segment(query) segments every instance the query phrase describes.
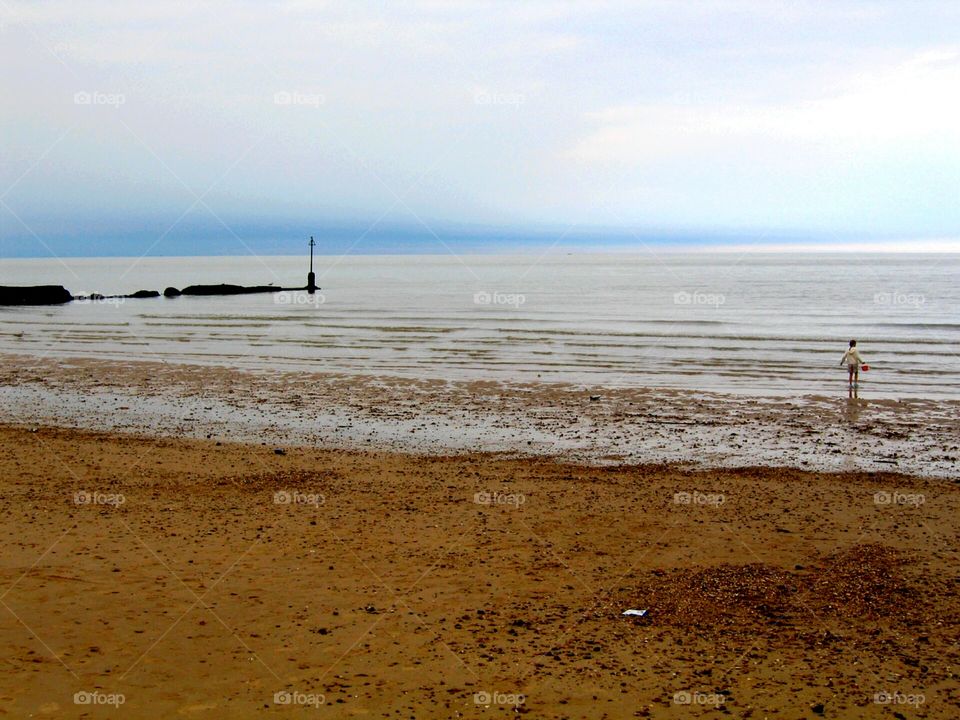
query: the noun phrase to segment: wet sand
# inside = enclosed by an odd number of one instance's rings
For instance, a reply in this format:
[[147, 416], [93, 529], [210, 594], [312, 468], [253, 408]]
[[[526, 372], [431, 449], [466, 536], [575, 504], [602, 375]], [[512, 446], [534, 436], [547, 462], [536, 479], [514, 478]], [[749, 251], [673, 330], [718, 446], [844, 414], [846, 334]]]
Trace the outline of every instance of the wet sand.
[[0, 422], [27, 422], [130, 434], [292, 444], [345, 450], [370, 449], [427, 454], [458, 452], [502, 452], [596, 464], [680, 463], [694, 467], [770, 466], [832, 471], [895, 471], [930, 477], [960, 478], [960, 401], [874, 399], [865, 380], [861, 400], [848, 402], [844, 372], [824, 395], [795, 397], [725, 395], [666, 389], [623, 389], [551, 383], [456, 382], [323, 372], [321, 364], [314, 373], [258, 372], [199, 365], [0, 355]]
[[[689, 717], [794, 718], [956, 717], [960, 714], [957, 527], [960, 488], [951, 480], [867, 472], [828, 474], [780, 468], [694, 468], [681, 465], [587, 466], [545, 458], [469, 453], [433, 456], [286, 446], [282, 455], [270, 444], [149, 436], [136, 424], [122, 432], [94, 433], [23, 421], [0, 427], [3, 531], [1, 629], [5, 651], [0, 679], [0, 715], [7, 717], [380, 717], [685, 718]], [[641, 619], [621, 616], [627, 608], [649, 610]]]

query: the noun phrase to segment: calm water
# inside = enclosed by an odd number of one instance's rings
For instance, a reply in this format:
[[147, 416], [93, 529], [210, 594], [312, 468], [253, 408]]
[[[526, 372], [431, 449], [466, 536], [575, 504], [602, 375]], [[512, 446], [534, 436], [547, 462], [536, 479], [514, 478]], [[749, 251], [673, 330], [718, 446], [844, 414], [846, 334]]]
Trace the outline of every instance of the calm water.
[[[842, 389], [846, 373], [837, 366], [848, 339], [855, 336], [872, 371], [863, 376], [863, 393], [878, 397], [960, 397], [960, 255], [668, 254], [620, 254], [527, 256], [367, 256], [319, 258], [316, 267], [321, 291], [313, 300], [304, 292], [233, 297], [132, 300], [36, 308], [0, 308], [0, 352], [117, 358], [138, 358], [268, 369], [298, 369], [453, 379], [561, 380], [592, 385], [679, 387], [766, 394], [835, 393]], [[64, 284], [74, 295], [91, 291], [108, 293], [222, 282], [292, 286], [305, 284], [305, 259], [289, 257], [0, 260], [0, 284]]]

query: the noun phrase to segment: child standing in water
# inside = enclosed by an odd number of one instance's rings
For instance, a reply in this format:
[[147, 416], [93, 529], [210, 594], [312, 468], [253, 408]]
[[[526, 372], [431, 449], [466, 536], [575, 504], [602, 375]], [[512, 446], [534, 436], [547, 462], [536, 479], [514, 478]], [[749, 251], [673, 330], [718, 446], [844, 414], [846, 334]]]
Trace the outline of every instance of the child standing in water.
[[840, 362], [841, 365], [846, 364], [848, 368], [848, 397], [853, 398], [857, 397], [859, 373], [860, 367], [863, 361], [857, 349], [857, 341], [854, 339], [849, 341], [849, 345]]

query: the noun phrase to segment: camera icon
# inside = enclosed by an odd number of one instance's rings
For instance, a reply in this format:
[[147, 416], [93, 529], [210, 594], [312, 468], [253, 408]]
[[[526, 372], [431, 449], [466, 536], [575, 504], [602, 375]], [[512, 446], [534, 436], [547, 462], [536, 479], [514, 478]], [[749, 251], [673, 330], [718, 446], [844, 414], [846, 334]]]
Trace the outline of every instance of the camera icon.
[[884, 491], [877, 491], [873, 496], [874, 503], [877, 505], [887, 505], [891, 504], [893, 498], [890, 492]]
[[284, 490], [276, 491], [273, 495], [273, 500], [274, 504], [282, 505], [286, 505], [291, 504], [293, 497], [291, 492]]
[[75, 704], [80, 705], [88, 705], [92, 703], [93, 697], [91, 693], [84, 691], [77, 691], [73, 696], [73, 700]]
[[87, 491], [79, 491], [74, 494], [74, 504], [79, 505], [90, 504], [93, 498], [91, 493]]
[[687, 691], [681, 691], [674, 693], [673, 698], [674, 704], [683, 705], [687, 705], [691, 704], [692, 700], [691, 694]]
[[290, 92], [285, 91], [281, 91], [274, 94], [274, 104], [279, 105], [290, 105], [292, 102], [292, 96]]
[[692, 297], [690, 293], [685, 291], [674, 293], [673, 297], [673, 301], [675, 305], [690, 305], [692, 301]]
[[473, 497], [475, 504], [487, 505], [491, 504], [492, 498], [491, 493], [487, 491], [480, 491], [475, 493]]
[[492, 296], [489, 292], [483, 291], [478, 292], [474, 293], [474, 303], [478, 305], [490, 305], [492, 302]]
[[490, 693], [486, 691], [482, 691], [474, 694], [474, 703], [477, 705], [489, 705], [492, 701], [492, 697]]
[[281, 705], [288, 705], [292, 703], [293, 697], [292, 693], [288, 691], [279, 691], [274, 693], [274, 703]]
[[691, 504], [692, 500], [692, 495], [688, 492], [678, 492], [674, 494], [673, 499], [674, 504]]

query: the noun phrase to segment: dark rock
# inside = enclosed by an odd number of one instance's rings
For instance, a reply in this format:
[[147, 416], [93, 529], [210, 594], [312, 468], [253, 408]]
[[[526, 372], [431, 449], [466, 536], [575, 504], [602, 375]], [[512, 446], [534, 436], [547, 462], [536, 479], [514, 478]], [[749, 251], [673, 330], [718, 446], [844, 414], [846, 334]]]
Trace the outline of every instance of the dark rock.
[[286, 451], [282, 448], [275, 448], [273, 452], [277, 455], [286, 455]]
[[0, 286], [0, 305], [50, 305], [70, 302], [74, 297], [62, 286], [47, 285], [49, 286], [28, 286], [22, 287]]
[[177, 297], [181, 295], [181, 291], [174, 287], [167, 287], [163, 293], [164, 297], [168, 297], [169, 298], [173, 297]]
[[160, 297], [160, 293], [158, 291], [150, 290], [141, 290], [131, 294], [127, 295], [123, 297], [129, 298], [140, 299], [153, 298]]
[[280, 292], [282, 288], [270, 285], [266, 286], [242, 286], [226, 284], [221, 284], [217, 285], [193, 285], [187, 287], [182, 290], [182, 295], [231, 295]]

